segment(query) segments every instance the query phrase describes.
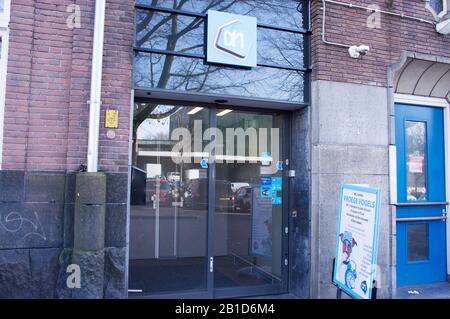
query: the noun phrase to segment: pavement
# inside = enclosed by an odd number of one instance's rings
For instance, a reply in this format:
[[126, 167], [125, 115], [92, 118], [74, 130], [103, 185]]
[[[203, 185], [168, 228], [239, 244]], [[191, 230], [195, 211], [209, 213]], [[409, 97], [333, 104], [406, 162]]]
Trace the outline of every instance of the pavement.
[[394, 296], [394, 299], [450, 299], [450, 282], [443, 282], [441, 283], [437, 283], [425, 285], [409, 286], [402, 287], [398, 288]]

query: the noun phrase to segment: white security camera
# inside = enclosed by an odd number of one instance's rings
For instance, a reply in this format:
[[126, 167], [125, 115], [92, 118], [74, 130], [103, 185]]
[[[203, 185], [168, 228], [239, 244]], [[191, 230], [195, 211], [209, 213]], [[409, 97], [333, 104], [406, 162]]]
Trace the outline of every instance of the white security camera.
[[450, 19], [448, 19], [441, 22], [436, 25], [436, 31], [441, 34], [446, 35], [450, 34]]
[[358, 46], [354, 45], [356, 46], [351, 46], [348, 51], [350, 56], [353, 58], [358, 58], [365, 55], [370, 51], [370, 47], [366, 45], [360, 45]]

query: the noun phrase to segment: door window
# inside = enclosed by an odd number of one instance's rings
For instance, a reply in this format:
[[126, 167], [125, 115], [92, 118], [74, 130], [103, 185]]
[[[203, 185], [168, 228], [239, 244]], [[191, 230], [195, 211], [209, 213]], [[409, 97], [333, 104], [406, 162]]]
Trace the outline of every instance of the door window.
[[426, 135], [427, 128], [425, 122], [411, 121], [406, 121], [405, 124], [406, 151], [407, 171], [407, 200], [412, 201], [427, 200], [428, 196], [427, 183], [427, 160], [426, 143], [427, 133]]

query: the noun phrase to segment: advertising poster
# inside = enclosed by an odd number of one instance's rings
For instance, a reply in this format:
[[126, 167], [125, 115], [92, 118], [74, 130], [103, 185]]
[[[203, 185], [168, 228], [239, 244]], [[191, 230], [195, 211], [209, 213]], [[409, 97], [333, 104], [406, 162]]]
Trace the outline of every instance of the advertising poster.
[[260, 197], [265, 198], [272, 198], [272, 178], [270, 177], [263, 177], [261, 178], [260, 189]]
[[260, 196], [262, 192], [256, 188], [253, 190], [252, 203], [252, 222], [250, 255], [255, 256], [272, 257], [272, 201], [271, 196]]
[[272, 204], [275, 205], [281, 205], [282, 203], [282, 181], [283, 183], [282, 177], [272, 177]]
[[333, 282], [341, 289], [355, 298], [362, 299], [371, 299], [373, 280], [375, 277], [375, 266], [377, 262], [378, 240], [379, 209], [381, 197], [381, 191], [376, 189], [352, 185], [342, 185], [340, 190], [339, 213], [335, 263], [334, 268]]

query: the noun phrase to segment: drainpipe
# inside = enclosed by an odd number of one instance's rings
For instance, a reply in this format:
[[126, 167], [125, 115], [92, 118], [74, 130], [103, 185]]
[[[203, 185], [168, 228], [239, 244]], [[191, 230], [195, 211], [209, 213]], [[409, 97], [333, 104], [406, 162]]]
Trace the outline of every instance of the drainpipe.
[[98, 143], [99, 139], [102, 75], [104, 30], [106, 0], [96, 0], [95, 11], [95, 24], [93, 44], [90, 106], [88, 154], [87, 153], [88, 167], [88, 172], [79, 172], [76, 177], [75, 195], [76, 194], [74, 217], [74, 243], [72, 255], [72, 263], [80, 266], [81, 276], [81, 287], [70, 292], [73, 299], [99, 299], [104, 297], [104, 292], [105, 272], [105, 225], [106, 203], [106, 175], [98, 171]]
[[95, 21], [93, 45], [92, 63], [91, 84], [90, 101], [88, 102], [90, 106], [89, 123], [88, 153], [87, 156], [87, 172], [97, 172], [98, 168], [98, 148], [99, 140], [100, 118], [101, 97], [102, 81], [103, 52], [104, 36], [105, 12], [106, 0], [96, 0], [95, 11]]

